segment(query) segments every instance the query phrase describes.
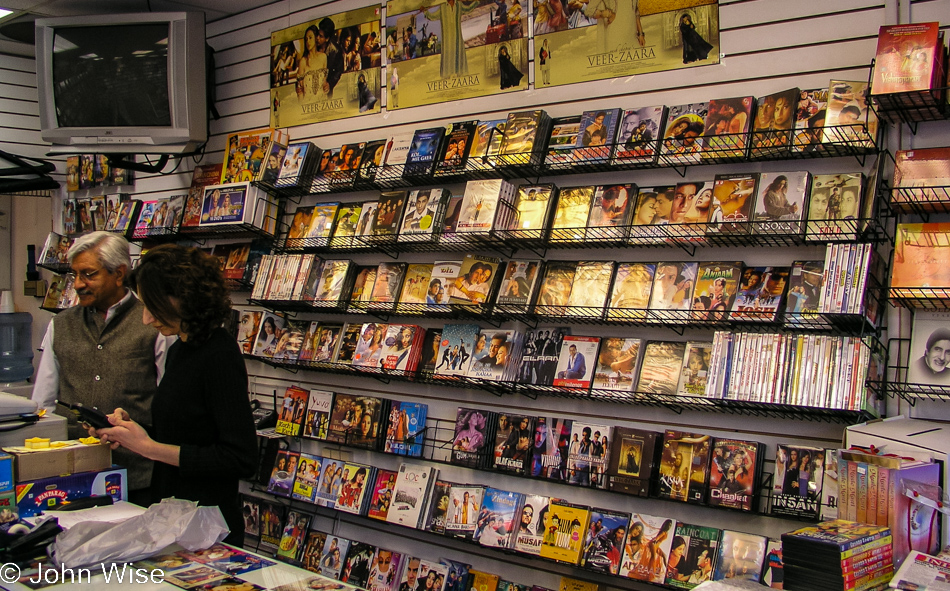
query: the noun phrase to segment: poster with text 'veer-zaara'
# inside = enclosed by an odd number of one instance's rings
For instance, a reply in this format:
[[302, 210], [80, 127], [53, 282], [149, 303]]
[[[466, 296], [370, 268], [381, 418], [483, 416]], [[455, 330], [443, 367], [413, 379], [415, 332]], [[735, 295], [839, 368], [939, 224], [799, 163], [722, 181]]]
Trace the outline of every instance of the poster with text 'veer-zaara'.
[[372, 6], [323, 17], [272, 33], [271, 37], [270, 70], [271, 127], [278, 128], [327, 121], [380, 112], [380, 82], [382, 43], [380, 32], [381, 6]]
[[539, 88], [720, 63], [718, 0], [533, 0], [535, 85]]
[[527, 69], [529, 61], [527, 40], [528, 10], [515, 0], [392, 0], [387, 3], [386, 29], [387, 79], [388, 92], [387, 109], [398, 109], [528, 89]]

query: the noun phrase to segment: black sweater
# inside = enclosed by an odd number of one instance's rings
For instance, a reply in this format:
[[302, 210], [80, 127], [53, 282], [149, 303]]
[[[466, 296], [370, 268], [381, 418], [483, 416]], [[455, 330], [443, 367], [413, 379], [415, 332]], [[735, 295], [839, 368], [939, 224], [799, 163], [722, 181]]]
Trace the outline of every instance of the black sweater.
[[152, 489], [155, 501], [170, 497], [196, 501], [205, 506], [219, 506], [232, 532], [227, 541], [243, 539], [243, 524], [239, 495], [239, 479], [252, 476], [256, 469], [258, 455], [257, 438], [247, 391], [248, 381], [245, 365], [238, 345], [225, 329], [219, 328], [205, 341], [198, 343], [177, 341], [167, 351], [165, 371], [152, 405], [154, 439], [161, 443], [180, 446], [179, 467], [156, 462], [153, 474]]

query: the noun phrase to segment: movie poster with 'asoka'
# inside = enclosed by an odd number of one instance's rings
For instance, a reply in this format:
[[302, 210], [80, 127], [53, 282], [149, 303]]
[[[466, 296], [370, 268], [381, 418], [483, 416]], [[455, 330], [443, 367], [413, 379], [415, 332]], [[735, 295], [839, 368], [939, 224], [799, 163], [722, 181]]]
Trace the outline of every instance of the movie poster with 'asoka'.
[[380, 31], [381, 7], [377, 5], [326, 16], [272, 33], [270, 56], [270, 107], [272, 127], [287, 127], [328, 121], [380, 112], [381, 104], [380, 82], [382, 46], [383, 42]]
[[392, 110], [523, 90], [527, 90], [529, 56], [527, 39], [530, 5], [528, 0], [390, 0], [387, 5], [385, 40], [387, 62], [386, 85], [388, 89], [387, 109]]
[[720, 56], [718, 0], [533, 0], [535, 86], [541, 88], [719, 63]]

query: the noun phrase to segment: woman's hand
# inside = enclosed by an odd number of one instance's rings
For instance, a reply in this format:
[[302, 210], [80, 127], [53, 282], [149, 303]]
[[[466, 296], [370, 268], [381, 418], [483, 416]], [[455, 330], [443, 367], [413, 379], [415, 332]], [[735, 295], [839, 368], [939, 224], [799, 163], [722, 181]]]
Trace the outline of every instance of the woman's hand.
[[140, 455], [147, 456], [145, 452], [150, 444], [154, 443], [145, 430], [137, 423], [132, 421], [128, 413], [121, 408], [117, 408], [113, 413], [106, 416], [113, 427], [109, 428], [96, 430], [96, 434], [103, 443], [109, 443], [113, 450], [120, 446]]

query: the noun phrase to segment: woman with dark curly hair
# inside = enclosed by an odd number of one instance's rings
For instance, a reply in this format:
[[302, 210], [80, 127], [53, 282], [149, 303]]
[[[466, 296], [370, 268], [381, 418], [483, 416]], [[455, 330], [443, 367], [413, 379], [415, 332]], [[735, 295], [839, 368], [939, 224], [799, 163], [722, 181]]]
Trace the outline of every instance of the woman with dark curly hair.
[[164, 374], [152, 404], [152, 431], [147, 432], [120, 408], [108, 417], [114, 427], [98, 430], [97, 435], [115, 448], [120, 446], [155, 461], [152, 483], [153, 502], [170, 497], [198, 501], [202, 506], [219, 506], [231, 531], [225, 542], [240, 545], [243, 540], [243, 523], [238, 488], [239, 478], [253, 476], [258, 452], [256, 434], [247, 392], [248, 382], [244, 362], [237, 343], [222, 326], [230, 311], [230, 299], [217, 259], [196, 249], [164, 244], [146, 253], [132, 274], [130, 284], [145, 305], [142, 323], [154, 326], [163, 335], [180, 337], [168, 350]]

